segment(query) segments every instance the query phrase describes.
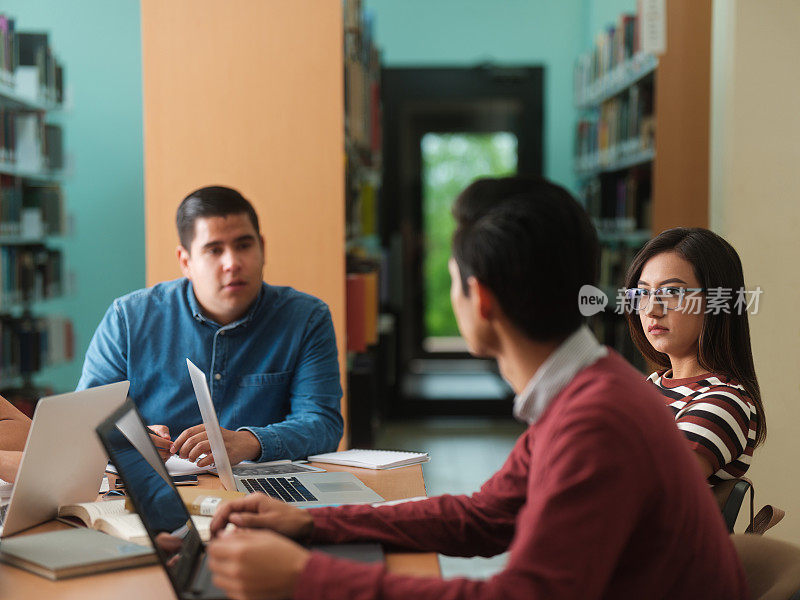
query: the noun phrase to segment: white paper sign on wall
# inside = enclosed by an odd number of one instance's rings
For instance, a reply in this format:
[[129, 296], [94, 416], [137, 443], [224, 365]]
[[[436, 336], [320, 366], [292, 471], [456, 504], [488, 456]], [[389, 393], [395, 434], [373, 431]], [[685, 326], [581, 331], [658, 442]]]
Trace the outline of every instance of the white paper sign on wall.
[[666, 0], [639, 0], [640, 30], [640, 45], [643, 52], [658, 55], [665, 54], [667, 43], [666, 34]]

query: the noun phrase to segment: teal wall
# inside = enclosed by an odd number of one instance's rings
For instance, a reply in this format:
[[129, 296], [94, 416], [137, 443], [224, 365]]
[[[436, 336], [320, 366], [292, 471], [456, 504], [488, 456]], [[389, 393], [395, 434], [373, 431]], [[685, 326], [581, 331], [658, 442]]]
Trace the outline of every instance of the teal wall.
[[621, 12], [635, 10], [636, 0], [364, 0], [364, 7], [375, 15], [375, 40], [382, 49], [384, 65], [392, 67], [407, 66], [469, 66], [485, 62], [501, 65], [541, 65], [545, 67], [544, 130], [544, 175], [574, 191], [576, 185], [573, 169], [573, 134], [577, 116], [573, 103], [573, 65], [578, 55], [589, 48], [596, 32], [608, 22], [614, 22]]
[[64, 313], [73, 319], [76, 336], [74, 363], [46, 370], [34, 381], [53, 384], [58, 391], [73, 389], [79, 377], [84, 354], [95, 328], [114, 297], [145, 285], [142, 118], [142, 82], [139, 0], [3, 0], [0, 11], [14, 18], [19, 31], [49, 31], [51, 44], [65, 66], [67, 86], [71, 107], [53, 120], [63, 122], [66, 149], [72, 168], [63, 186], [68, 213], [72, 216], [74, 227], [72, 235], [58, 244], [63, 247], [67, 264], [75, 274], [73, 295], [65, 299], [40, 305], [37, 311]]

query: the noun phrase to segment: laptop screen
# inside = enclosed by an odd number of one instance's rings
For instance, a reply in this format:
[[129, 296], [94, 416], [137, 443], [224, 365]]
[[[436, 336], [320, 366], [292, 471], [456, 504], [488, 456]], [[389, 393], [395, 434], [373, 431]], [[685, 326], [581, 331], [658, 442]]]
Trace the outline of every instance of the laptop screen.
[[163, 463], [133, 402], [129, 400], [96, 429], [117, 470], [159, 556], [177, 590], [184, 590], [191, 577], [199, 553], [203, 546], [198, 533]]

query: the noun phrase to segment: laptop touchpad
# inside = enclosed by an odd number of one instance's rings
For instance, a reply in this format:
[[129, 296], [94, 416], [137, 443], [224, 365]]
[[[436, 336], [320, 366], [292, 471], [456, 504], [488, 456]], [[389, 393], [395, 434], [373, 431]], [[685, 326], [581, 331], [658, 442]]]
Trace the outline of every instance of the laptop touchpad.
[[322, 492], [340, 492], [361, 491], [362, 488], [357, 484], [350, 482], [315, 482], [312, 484]]

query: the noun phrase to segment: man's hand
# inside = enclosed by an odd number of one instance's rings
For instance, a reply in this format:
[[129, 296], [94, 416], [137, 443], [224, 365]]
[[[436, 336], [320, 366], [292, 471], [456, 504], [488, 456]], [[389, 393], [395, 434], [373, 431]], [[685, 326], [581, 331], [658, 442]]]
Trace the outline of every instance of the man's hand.
[[311, 534], [313, 526], [313, 520], [308, 512], [271, 498], [262, 493], [254, 493], [243, 498], [226, 502], [217, 509], [210, 525], [212, 537], [217, 535], [230, 523], [240, 528], [255, 529], [270, 529], [290, 538], [299, 539], [307, 538]]
[[[182, 432], [171, 445], [170, 451], [185, 459], [195, 462], [202, 454], [207, 455], [195, 464], [199, 467], [210, 466], [214, 462], [205, 426], [201, 424], [189, 428]], [[236, 464], [244, 460], [252, 460], [261, 455], [261, 447], [257, 438], [248, 431], [233, 431], [220, 428], [229, 459], [232, 464]]]
[[164, 425], [151, 425], [147, 427], [152, 431], [150, 436], [162, 460], [166, 461], [172, 453], [170, 450], [172, 444], [168, 427]]
[[213, 583], [226, 592], [227, 596], [235, 600], [279, 599], [292, 597], [298, 578], [305, 568], [310, 556], [310, 552], [289, 539], [269, 531], [237, 531], [227, 533], [210, 542], [207, 548], [208, 564], [213, 576]]
[[16, 451], [0, 451], [0, 479], [9, 482], [15, 481], [20, 461], [22, 456], [22, 452]]

